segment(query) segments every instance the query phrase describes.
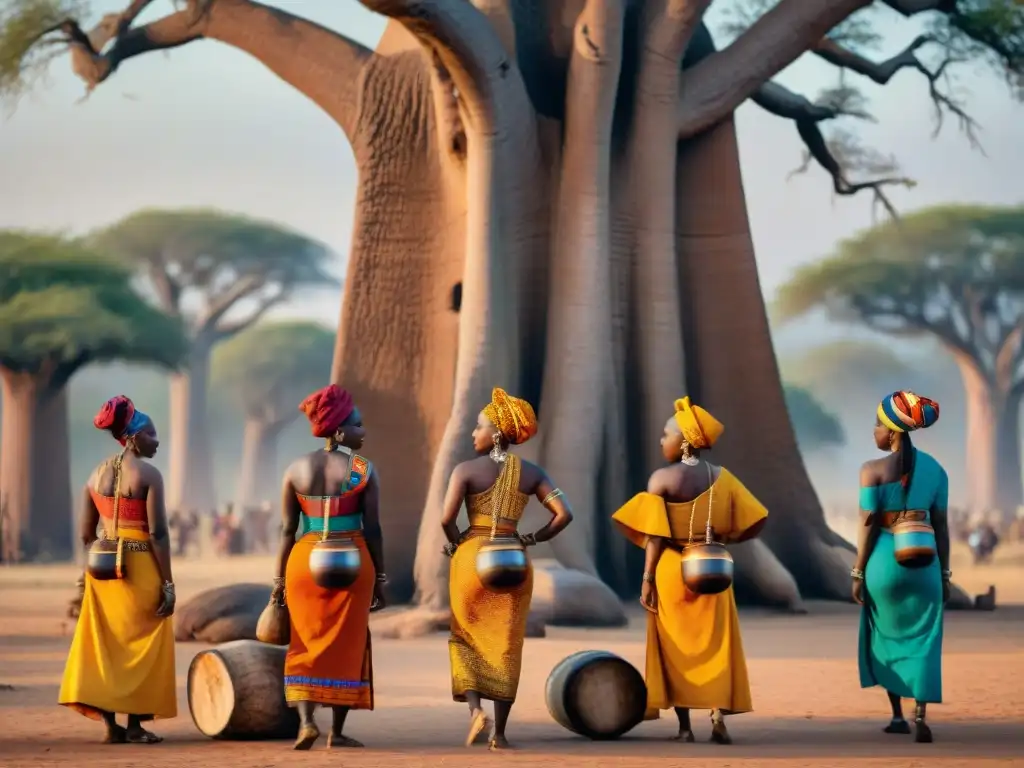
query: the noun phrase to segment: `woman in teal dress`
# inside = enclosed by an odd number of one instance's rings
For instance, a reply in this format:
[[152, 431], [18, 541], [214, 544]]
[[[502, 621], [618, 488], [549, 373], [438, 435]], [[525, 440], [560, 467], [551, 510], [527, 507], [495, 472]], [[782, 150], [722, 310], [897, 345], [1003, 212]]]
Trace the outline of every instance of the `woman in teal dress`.
[[[935, 424], [939, 415], [938, 403], [904, 390], [886, 397], [878, 407], [874, 436], [877, 447], [889, 455], [866, 463], [861, 467], [860, 486], [861, 530], [856, 564], [852, 571], [854, 601], [863, 606], [859, 642], [859, 667], [861, 687], [881, 686], [887, 692], [893, 717], [885, 733], [911, 734], [910, 724], [903, 717], [902, 698], [915, 700], [915, 733], [917, 742], [932, 742], [932, 733], [925, 721], [927, 704], [942, 702], [941, 655], [943, 632], [943, 607], [949, 596], [949, 539], [947, 521], [948, 478], [944, 469], [932, 456], [913, 447], [909, 432]], [[904, 519], [928, 522], [934, 530], [936, 558], [926, 567], [912, 568], [897, 563], [891, 526]]]

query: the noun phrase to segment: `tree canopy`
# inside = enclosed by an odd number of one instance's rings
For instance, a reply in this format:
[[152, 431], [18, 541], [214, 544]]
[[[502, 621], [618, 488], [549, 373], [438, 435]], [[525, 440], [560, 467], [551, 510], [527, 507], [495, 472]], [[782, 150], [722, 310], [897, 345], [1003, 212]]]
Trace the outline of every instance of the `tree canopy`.
[[142, 210], [89, 237], [91, 244], [140, 272], [163, 311], [181, 316], [195, 334], [209, 334], [211, 343], [226, 338], [251, 325], [273, 307], [288, 299], [293, 289], [301, 285], [333, 287], [339, 283], [326, 269], [333, 254], [325, 245], [273, 223], [213, 210]]
[[812, 450], [845, 444], [845, 434], [838, 418], [827, 410], [806, 388], [787, 384], [784, 389], [786, 403], [797, 437], [803, 450]]
[[217, 347], [212, 358], [211, 382], [220, 399], [241, 408], [246, 417], [269, 421], [277, 421], [289, 415], [298, 416], [297, 406], [300, 399], [329, 380], [335, 336], [334, 331], [312, 322], [293, 321], [258, 324]]
[[0, 367], [10, 371], [44, 375], [48, 386], [58, 389], [84, 364], [115, 359], [156, 363], [170, 368], [181, 361], [186, 344], [180, 323], [147, 303], [131, 286], [131, 273], [123, 266], [87, 247], [82, 241], [41, 234], [0, 232]]

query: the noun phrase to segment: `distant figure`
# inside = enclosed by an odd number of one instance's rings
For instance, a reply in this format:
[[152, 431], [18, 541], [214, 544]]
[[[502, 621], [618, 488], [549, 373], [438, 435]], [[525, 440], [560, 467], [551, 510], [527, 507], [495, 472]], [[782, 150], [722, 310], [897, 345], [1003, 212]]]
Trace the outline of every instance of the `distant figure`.
[[717, 594], [699, 595], [689, 591], [681, 579], [682, 554], [690, 540], [704, 541], [709, 518], [714, 541], [734, 544], [757, 536], [767, 520], [768, 511], [730, 471], [701, 459], [701, 451], [711, 449], [725, 428], [710, 413], [684, 398], [675, 401], [675, 414], [666, 424], [660, 446], [670, 466], [655, 471], [650, 477], [647, 491], [636, 495], [613, 515], [613, 520], [630, 541], [646, 550], [640, 602], [649, 613], [647, 624], [646, 684], [648, 692], [647, 719], [658, 719], [660, 710], [674, 708], [679, 727], [677, 740], [693, 743], [690, 709], [711, 710], [712, 741], [721, 744], [732, 743], [723, 716], [752, 711], [752, 701], [733, 588]]
[[982, 518], [978, 521], [968, 537], [968, 543], [972, 554], [973, 564], [978, 565], [988, 563], [1000, 542], [1000, 538], [993, 524], [987, 519]]
[[[491, 401], [482, 411], [471, 437], [478, 457], [458, 464], [452, 472], [445, 498], [441, 523], [448, 542], [443, 551], [451, 560], [449, 586], [451, 610], [451, 632], [449, 643], [453, 700], [468, 703], [471, 722], [465, 745], [470, 746], [493, 725], [488, 742], [490, 750], [508, 749], [505, 728], [518, 691], [523, 649], [533, 585], [532, 568], [524, 584], [494, 592], [483, 585], [476, 569], [476, 557], [482, 546], [493, 533], [516, 536], [525, 547], [554, 538], [573, 520], [567, 499], [541, 468], [507, 451], [510, 445], [520, 445], [536, 434], [538, 426], [532, 406], [524, 400], [510, 396], [502, 389], [494, 388]], [[551, 520], [535, 533], [517, 534], [518, 525], [530, 496], [535, 496], [551, 514]], [[460, 534], [456, 519], [465, 502], [471, 527]], [[488, 699], [494, 703], [494, 722], [485, 715], [481, 700]]]
[[[947, 520], [948, 479], [946, 471], [932, 456], [913, 447], [909, 432], [933, 425], [939, 418], [939, 404], [908, 391], [900, 391], [886, 397], [878, 407], [874, 435], [876, 446], [889, 455], [863, 463], [860, 476], [860, 502], [862, 523], [856, 563], [851, 573], [853, 599], [862, 606], [859, 646], [859, 666], [861, 687], [882, 686], [888, 695], [893, 719], [883, 730], [891, 734], [910, 734], [910, 726], [904, 718], [901, 699], [915, 699], [915, 741], [925, 743], [933, 741], [931, 731], [925, 721], [927, 704], [942, 702], [941, 667], [944, 605], [950, 596], [949, 535]], [[892, 526], [907, 519], [930, 524], [934, 530], [937, 557], [928, 567], [907, 568], [897, 561]]]
[[215, 524], [216, 547], [218, 555], [223, 556], [238, 555], [244, 553], [243, 540], [243, 533], [238, 517], [235, 512], [233, 504], [227, 503], [223, 514], [217, 517]]
[[[102, 521], [105, 539], [116, 543], [125, 567], [123, 577], [97, 581], [87, 570], [80, 611], [59, 694], [59, 703], [106, 725], [106, 743], [153, 744], [163, 739], [144, 729], [141, 723], [157, 718], [173, 718], [177, 715], [174, 641], [172, 621], [175, 599], [162, 475], [147, 459], [154, 457], [159, 443], [154, 425], [126, 396], [109, 399], [94, 419], [95, 427], [110, 432], [125, 448], [96, 468], [88, 480], [82, 503], [81, 539], [87, 549], [94, 543], [98, 524]], [[115, 714], [127, 714], [126, 728], [117, 723]]]
[[[362, 747], [361, 743], [342, 733], [350, 709], [374, 709], [369, 622], [369, 612], [385, 607], [383, 586], [388, 580], [384, 569], [382, 533], [379, 522], [379, 486], [373, 465], [355, 451], [361, 449], [366, 434], [361, 415], [347, 391], [333, 384], [308, 396], [299, 407], [309, 419], [314, 437], [326, 439], [325, 448], [300, 457], [286, 469], [283, 484], [281, 542], [271, 598], [287, 603], [291, 620], [291, 638], [285, 661], [284, 688], [288, 704], [297, 708], [301, 726], [294, 749], [307, 751], [321, 735], [313, 716], [317, 705], [332, 707], [332, 726], [327, 747]], [[325, 528], [329, 539], [351, 541], [360, 552], [360, 572], [356, 582], [346, 589], [325, 589], [316, 584], [310, 566], [310, 554], [324, 536]]]

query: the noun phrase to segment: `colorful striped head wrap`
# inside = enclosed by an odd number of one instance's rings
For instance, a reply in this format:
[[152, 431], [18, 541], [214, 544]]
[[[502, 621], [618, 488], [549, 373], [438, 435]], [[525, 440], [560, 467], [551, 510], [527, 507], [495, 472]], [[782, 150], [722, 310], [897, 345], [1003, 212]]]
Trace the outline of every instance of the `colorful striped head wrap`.
[[699, 406], [692, 405], [688, 396], [675, 401], [674, 406], [675, 410], [674, 417], [676, 423], [686, 441], [696, 449], [712, 448], [724, 431], [724, 426], [707, 411]]
[[96, 428], [107, 431], [122, 445], [126, 444], [128, 439], [136, 435], [153, 423], [149, 416], [136, 408], [131, 400], [122, 394], [107, 401], [94, 418], [93, 423]]
[[882, 400], [877, 409], [877, 416], [881, 424], [895, 432], [906, 432], [929, 427], [939, 419], [940, 409], [938, 403], [926, 397], [920, 396], [910, 391], [897, 391]]
[[538, 430], [538, 425], [534, 409], [527, 401], [508, 395], [502, 388], [493, 388], [492, 393], [492, 401], [481, 411], [511, 444], [522, 444], [536, 434]]
[[313, 435], [319, 438], [327, 438], [336, 434], [339, 429], [355, 409], [353, 397], [349, 392], [334, 383], [312, 393], [303, 400], [298, 408], [309, 418]]

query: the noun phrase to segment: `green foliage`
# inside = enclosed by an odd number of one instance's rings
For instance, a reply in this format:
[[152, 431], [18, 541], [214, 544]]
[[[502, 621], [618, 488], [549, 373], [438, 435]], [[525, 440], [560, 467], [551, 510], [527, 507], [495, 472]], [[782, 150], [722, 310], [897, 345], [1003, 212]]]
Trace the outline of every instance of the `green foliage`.
[[958, 0], [956, 12], [950, 15], [937, 15], [931, 19], [929, 31], [938, 40], [959, 60], [980, 60], [1003, 74], [1019, 99], [1024, 99], [1024, 4], [1019, 0]]
[[329, 381], [336, 332], [318, 324], [304, 321], [261, 323], [241, 333], [216, 348], [212, 358], [211, 383], [221, 399], [241, 408], [247, 416], [275, 420], [282, 414], [298, 414], [297, 406], [302, 397]]
[[835, 319], [862, 322], [880, 331], [915, 334], [929, 332], [947, 336], [966, 333], [962, 325], [976, 312], [988, 317], [1019, 316], [1024, 310], [1020, 304], [1024, 283], [1024, 208], [969, 206], [941, 206], [921, 211], [871, 229], [841, 243], [833, 257], [801, 268], [779, 291], [774, 309], [777, 318], [785, 321], [819, 308], [826, 308]]
[[44, 71], [46, 66], [55, 55], [61, 52], [53, 43], [58, 41], [42, 40], [45, 36], [66, 19], [78, 17], [85, 9], [85, 4], [79, 0], [0, 0], [0, 98], [14, 103]]
[[11, 370], [51, 374], [59, 387], [81, 366], [95, 361], [122, 360], [155, 363], [169, 368], [178, 365], [185, 351], [185, 340], [180, 323], [152, 307], [130, 287], [130, 274], [124, 267], [88, 248], [80, 241], [57, 236], [0, 231], [0, 366]]
[[838, 418], [827, 410], [808, 390], [798, 386], [786, 385], [784, 391], [786, 405], [801, 448], [812, 450], [845, 444], [844, 432]]
[[209, 292], [226, 291], [242, 280], [288, 287], [305, 284], [335, 286], [338, 281], [324, 269], [332, 253], [325, 245], [276, 224], [239, 215], [204, 209], [151, 210], [137, 212], [108, 228], [94, 234], [90, 239], [95, 246], [146, 274], [155, 269], [166, 273], [178, 291], [193, 289]]

